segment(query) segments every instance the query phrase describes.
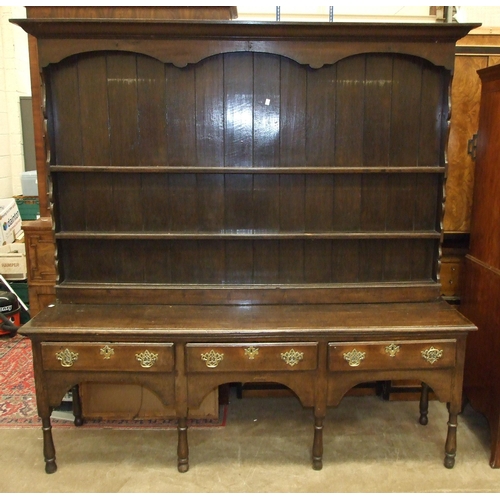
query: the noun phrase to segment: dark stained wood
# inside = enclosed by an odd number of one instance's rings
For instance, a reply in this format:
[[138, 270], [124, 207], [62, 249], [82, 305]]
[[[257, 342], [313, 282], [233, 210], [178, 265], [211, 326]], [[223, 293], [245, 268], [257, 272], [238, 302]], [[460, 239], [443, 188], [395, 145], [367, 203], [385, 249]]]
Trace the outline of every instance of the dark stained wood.
[[498, 192], [500, 185], [500, 176], [498, 170], [498, 154], [500, 147], [500, 138], [498, 131], [500, 120], [500, 64], [478, 71], [482, 85], [480, 106], [477, 155], [475, 171], [474, 202], [472, 206], [470, 248], [465, 261], [463, 300], [460, 310], [478, 325], [478, 332], [472, 335], [467, 348], [464, 387], [465, 393], [472, 406], [487, 416], [491, 433], [491, 446], [490, 465], [495, 468], [500, 467], [500, 446], [499, 419], [500, 415], [499, 382], [500, 376], [498, 360], [499, 347], [498, 342], [500, 295], [500, 224]]
[[[188, 471], [187, 417], [220, 385], [258, 380], [288, 386], [314, 414], [313, 469], [322, 469], [323, 422], [328, 406], [337, 406], [346, 392], [360, 383], [416, 377], [432, 388], [440, 400], [449, 404], [451, 426], [447, 437], [445, 466], [453, 467], [456, 448], [456, 415], [460, 410], [465, 336], [475, 327], [439, 297], [439, 266], [445, 161], [443, 149], [448, 116], [447, 90], [456, 38], [473, 26], [456, 26], [299, 23], [247, 23], [140, 20], [60, 20], [32, 18], [16, 22], [38, 37], [39, 60], [47, 78], [50, 161], [59, 274], [56, 307], [46, 309], [20, 330], [33, 341], [39, 413], [45, 421], [65, 390], [81, 383], [135, 383], [150, 389], [165, 404], [174, 404], [178, 425], [178, 471]], [[104, 364], [100, 350], [103, 343], [133, 356]], [[46, 470], [55, 471], [55, 454], [49, 429], [44, 432]], [[390, 346], [411, 352], [391, 363]], [[368, 359], [351, 362], [346, 356], [356, 348]], [[335, 358], [332, 350], [341, 345], [350, 347]], [[153, 369], [135, 363], [146, 356]], [[168, 354], [156, 365], [155, 355]]]

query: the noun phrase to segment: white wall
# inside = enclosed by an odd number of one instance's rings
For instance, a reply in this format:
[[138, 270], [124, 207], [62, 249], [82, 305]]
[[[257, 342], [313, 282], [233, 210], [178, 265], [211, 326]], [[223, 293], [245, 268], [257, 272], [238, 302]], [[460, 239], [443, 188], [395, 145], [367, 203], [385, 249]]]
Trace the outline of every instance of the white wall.
[[27, 35], [21, 28], [10, 23], [9, 19], [26, 17], [25, 8], [18, 6], [0, 6], [0, 13], [0, 199], [22, 194], [20, 174], [24, 171], [24, 163], [20, 106], [20, 97], [31, 95], [29, 68], [29, 59]]

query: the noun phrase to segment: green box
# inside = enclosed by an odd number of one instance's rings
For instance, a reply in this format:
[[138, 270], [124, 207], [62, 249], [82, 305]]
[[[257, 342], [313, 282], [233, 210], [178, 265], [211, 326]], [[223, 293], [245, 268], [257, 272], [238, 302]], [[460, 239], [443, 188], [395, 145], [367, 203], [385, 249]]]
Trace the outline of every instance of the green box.
[[37, 220], [40, 214], [39, 202], [39, 198], [35, 196], [19, 196], [15, 197], [22, 221]]

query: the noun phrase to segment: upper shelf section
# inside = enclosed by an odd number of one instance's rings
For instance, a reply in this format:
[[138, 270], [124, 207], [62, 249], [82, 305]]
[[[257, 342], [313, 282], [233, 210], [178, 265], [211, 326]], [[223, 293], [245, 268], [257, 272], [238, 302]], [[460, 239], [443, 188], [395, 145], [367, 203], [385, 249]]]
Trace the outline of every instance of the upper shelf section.
[[[191, 21], [58, 19], [14, 19], [13, 22], [38, 39], [41, 67], [58, 62], [71, 55], [84, 52], [106, 50], [120, 50], [146, 54], [166, 63], [171, 63], [179, 67], [198, 62], [213, 55], [232, 52], [260, 52], [281, 55], [316, 69], [328, 64], [333, 64], [346, 57], [361, 53], [399, 53], [418, 56], [451, 70], [454, 62], [454, 51], [449, 49], [472, 29], [477, 28], [481, 24], [455, 24], [345, 23], [291, 23], [285, 22]], [[447, 50], [440, 50], [438, 46], [446, 46]]]

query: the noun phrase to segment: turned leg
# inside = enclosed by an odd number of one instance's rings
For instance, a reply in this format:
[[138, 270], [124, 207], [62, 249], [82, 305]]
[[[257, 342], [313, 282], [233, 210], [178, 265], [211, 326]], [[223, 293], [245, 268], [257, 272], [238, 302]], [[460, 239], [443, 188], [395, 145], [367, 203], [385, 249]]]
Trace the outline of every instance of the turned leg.
[[457, 442], [456, 438], [457, 430], [457, 413], [452, 413], [450, 410], [449, 416], [447, 437], [445, 447], [445, 455], [444, 464], [446, 468], [450, 469], [454, 467], [456, 454], [456, 448]]
[[177, 450], [178, 460], [178, 472], [187, 472], [189, 468], [189, 455], [187, 435], [187, 418], [180, 418], [178, 421], [178, 446]]
[[422, 425], [427, 425], [428, 421], [428, 406], [429, 386], [423, 382], [422, 385], [420, 399], [420, 414], [419, 423]]
[[321, 470], [323, 466], [322, 460], [323, 454], [323, 417], [315, 417], [315, 419], [313, 449], [312, 453], [313, 457], [313, 470]]
[[48, 417], [42, 417], [43, 444], [43, 450], [45, 462], [46, 463], [45, 468], [46, 473], [50, 474], [56, 472], [57, 468], [55, 457], [55, 448], [53, 443], [52, 434], [52, 429], [50, 420], [50, 416]]
[[71, 389], [72, 397], [72, 406], [74, 417], [74, 425], [79, 426], [83, 425], [81, 402], [79, 391], [79, 386], [77, 385]]

